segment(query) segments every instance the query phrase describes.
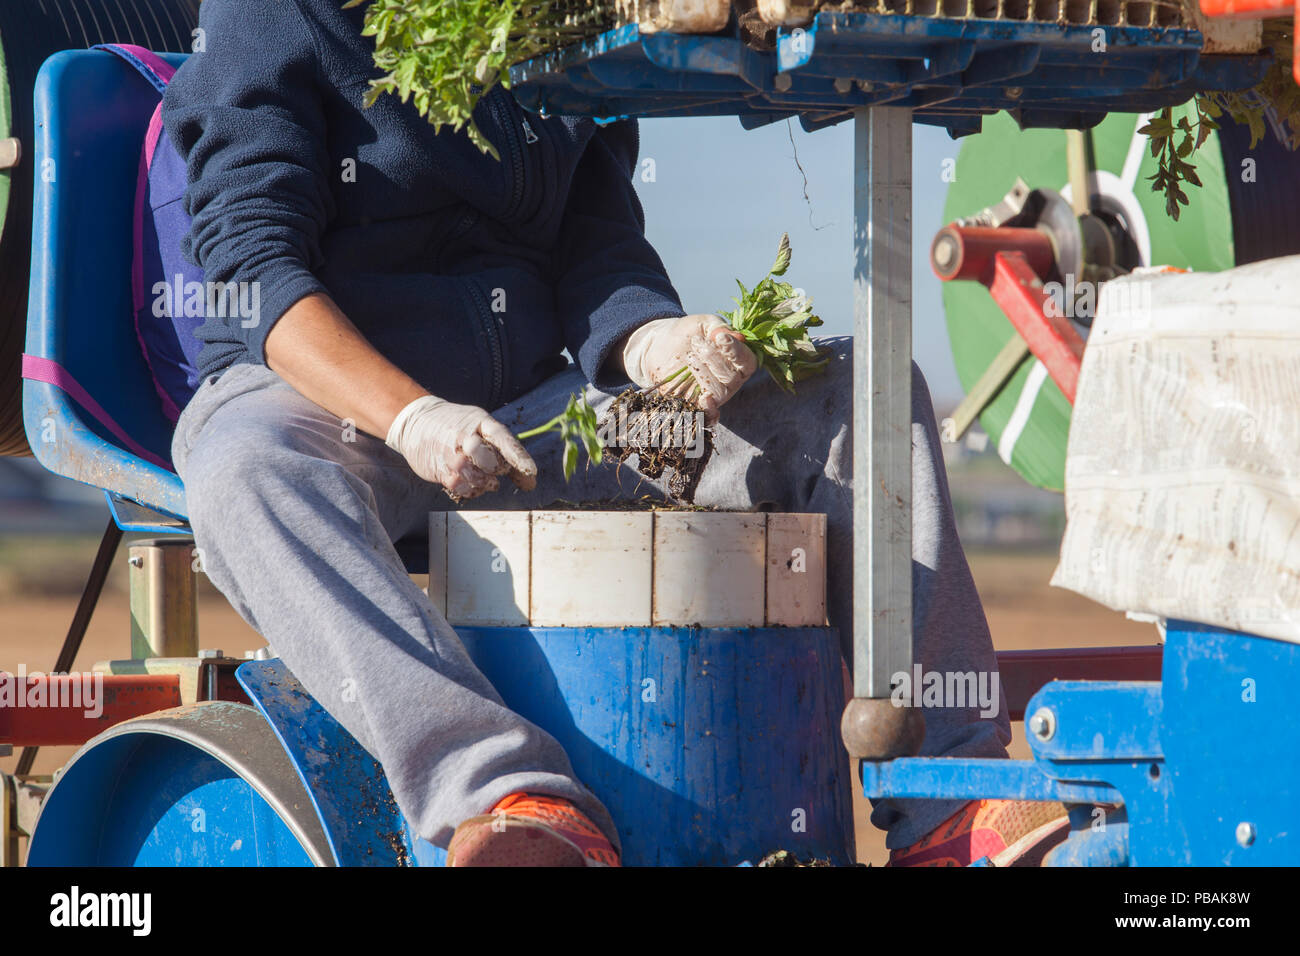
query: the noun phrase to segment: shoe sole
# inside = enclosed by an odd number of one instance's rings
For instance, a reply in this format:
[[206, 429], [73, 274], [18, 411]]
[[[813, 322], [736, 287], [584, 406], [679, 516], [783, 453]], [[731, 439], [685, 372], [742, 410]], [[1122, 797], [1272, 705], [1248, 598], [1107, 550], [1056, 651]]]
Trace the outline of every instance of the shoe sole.
[[579, 847], [548, 826], [537, 822], [497, 815], [471, 818], [458, 827], [449, 845], [446, 866], [451, 867], [584, 867], [591, 863]]
[[991, 858], [991, 862], [994, 867], [1039, 867], [1048, 852], [1065, 840], [1069, 827], [1069, 815], [1063, 815], [1031, 831]]

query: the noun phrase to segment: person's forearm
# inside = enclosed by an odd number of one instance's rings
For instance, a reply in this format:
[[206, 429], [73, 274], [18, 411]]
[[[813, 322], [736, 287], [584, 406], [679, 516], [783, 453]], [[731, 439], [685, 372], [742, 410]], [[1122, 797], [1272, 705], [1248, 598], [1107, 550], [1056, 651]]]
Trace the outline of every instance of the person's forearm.
[[350, 419], [359, 429], [384, 441], [397, 414], [413, 400], [430, 393], [376, 350], [328, 296], [314, 293], [299, 300], [275, 323], [265, 342], [266, 364], [305, 397], [343, 420]]

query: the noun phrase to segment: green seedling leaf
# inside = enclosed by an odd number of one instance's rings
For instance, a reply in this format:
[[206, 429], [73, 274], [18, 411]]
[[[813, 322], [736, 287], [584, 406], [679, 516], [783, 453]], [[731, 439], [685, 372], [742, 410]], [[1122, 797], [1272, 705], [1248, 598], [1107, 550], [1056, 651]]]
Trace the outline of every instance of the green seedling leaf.
[[375, 38], [374, 63], [385, 74], [371, 81], [364, 102], [369, 107], [382, 93], [391, 93], [410, 103], [437, 129], [464, 130], [479, 149], [499, 160], [499, 154], [472, 121], [474, 106], [496, 85], [509, 86], [509, 66], [596, 35], [615, 25], [615, 4], [610, 0], [371, 0], [348, 0], [345, 9], [367, 4], [361, 35]]
[[562, 465], [566, 482], [570, 479], [576, 470], [580, 447], [586, 451], [589, 461], [600, 461], [605, 444], [599, 433], [598, 418], [594, 409], [581, 393], [573, 393], [570, 398], [564, 411], [541, 426], [519, 433], [515, 436], [522, 441], [552, 431], [559, 431], [563, 445]]
[[797, 294], [792, 284], [777, 279], [790, 267], [792, 255], [788, 234], [782, 235], [771, 271], [750, 291], [737, 279], [742, 294], [734, 311], [719, 313], [735, 329], [740, 332], [762, 368], [784, 389], [791, 391], [793, 382], [821, 370], [825, 364], [824, 352], [811, 341], [807, 329], [822, 325], [821, 319], [812, 313], [812, 298]]
[[1212, 117], [1218, 108], [1213, 102], [1210, 93], [1194, 97], [1195, 120], [1190, 114], [1181, 115], [1174, 123], [1172, 107], [1167, 107], [1137, 131], [1150, 137], [1150, 152], [1157, 161], [1157, 172], [1147, 178], [1151, 181], [1153, 192], [1164, 193], [1166, 213], [1176, 222], [1179, 218], [1180, 206], [1189, 204], [1189, 199], [1180, 187], [1181, 182], [1200, 187], [1201, 182], [1195, 170], [1195, 165], [1187, 161], [1208, 139], [1210, 134], [1217, 126]]
[[771, 275], [778, 276], [783, 275], [788, 268], [791, 260], [791, 248], [787, 234], [783, 234], [782, 238], [779, 244], [778, 251], [774, 264], [769, 271]]

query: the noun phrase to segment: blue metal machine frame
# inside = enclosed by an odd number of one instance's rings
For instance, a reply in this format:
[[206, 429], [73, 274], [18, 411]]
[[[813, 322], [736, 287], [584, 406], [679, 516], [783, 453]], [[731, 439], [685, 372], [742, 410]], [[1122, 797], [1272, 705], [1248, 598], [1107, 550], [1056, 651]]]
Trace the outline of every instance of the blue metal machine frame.
[[[1260, 78], [1268, 57], [1202, 57], [1197, 31], [824, 13], [806, 31], [781, 31], [775, 53], [751, 51], [734, 36], [641, 35], [633, 26], [512, 69], [516, 97], [535, 109], [603, 117], [737, 115], [748, 128], [796, 114], [809, 130], [850, 117], [855, 119], [856, 367], [864, 368], [855, 433], [855, 473], [868, 474], [908, 459], [907, 394], [896, 371], [910, 354], [910, 244], [910, 137], [903, 135], [914, 119], [961, 134], [977, 131], [981, 115], [1007, 108], [1025, 125], [1089, 126], [1109, 110], [1145, 110], [1181, 101], [1199, 88], [1247, 88]], [[863, 783], [872, 797], [1002, 797], [1125, 804], [1104, 832], [1083, 825], [1063, 847], [1057, 862], [1214, 863], [1295, 861], [1287, 811], [1300, 790], [1296, 767], [1275, 758], [1299, 743], [1283, 686], [1300, 664], [1300, 646], [1186, 624], [1170, 625], [1163, 684], [1053, 683], [1030, 704], [1053, 714], [1054, 734], [1035, 741], [1033, 762], [914, 760], [864, 764]], [[95, 321], [100, 316], [130, 314], [127, 243], [104, 241], [104, 235], [128, 235], [138, 153], [153, 93], [109, 53], [57, 53], [42, 68], [35, 93], [37, 175], [27, 351], [62, 363], [143, 445], [165, 455], [169, 434], [129, 324]], [[184, 532], [185, 505], [179, 478], [126, 452], [58, 388], [24, 382], [25, 427], [39, 461], [57, 473], [104, 489], [121, 527]], [[879, 677], [910, 662], [910, 583], [903, 574], [885, 590], [871, 591], [876, 571], [907, 567], [910, 537], [872, 529], [905, 527], [894, 502], [911, 500], [906, 473], [881, 496], [855, 504], [855, 601], [876, 620], [902, 620], [885, 635], [858, 621], [854, 641], [872, 666], [854, 674], [857, 698], [887, 696]], [[349, 824], [347, 800], [378, 792], [378, 768], [348, 761], [358, 780], [346, 795], [313, 788], [311, 774], [327, 777], [330, 736], [309, 698], [266, 716], [301, 773], [323, 821], [345, 836], [333, 842], [337, 862], [364, 862], [386, 847], [389, 860], [437, 861], [392, 814]], [[267, 812], [238, 780], [205, 763], [205, 779], [259, 820]], [[546, 712], [521, 681], [510, 705]], [[737, 847], [718, 844], [705, 854], [722, 863]], [[829, 694], [839, 675], [826, 672], [814, 686]], [[491, 676], [506, 687], [518, 676], [502, 671]], [[1093, 51], [1099, 29], [1110, 53]], [[825, 820], [827, 847], [839, 825]], [[509, 653], [484, 665], [509, 667]], [[251, 694], [256, 667], [243, 671]]]
[[1006, 109], [1024, 126], [1090, 127], [1111, 111], [1140, 112], [1178, 103], [1205, 89], [1243, 89], [1258, 82], [1271, 59], [1267, 56], [1202, 56], [1203, 37], [1197, 30], [835, 12], [821, 12], [807, 28], [781, 29], [773, 53], [751, 49], [737, 34], [700, 36], [642, 32], [631, 24], [511, 69], [512, 90], [523, 105], [540, 112], [614, 118], [737, 114], [748, 128], [795, 116], [810, 130], [851, 118], [856, 108], [887, 105], [912, 109], [915, 122], [946, 127], [955, 135], [979, 132], [982, 116]]
[[1043, 731], [1029, 734], [1033, 761], [914, 759], [862, 764], [864, 792], [871, 797], [999, 798], [1061, 801], [1068, 804], [1124, 804], [1119, 819], [1081, 814], [1072, 835], [1048, 862], [1117, 865], [1294, 865], [1300, 857], [1293, 816], [1300, 789], [1300, 764], [1288, 757], [1300, 750], [1300, 724], [1294, 717], [1290, 687], [1300, 669], [1300, 645], [1181, 621], [1169, 621], [1161, 682], [1051, 682], [1033, 697], [1025, 713], [1043, 715]]

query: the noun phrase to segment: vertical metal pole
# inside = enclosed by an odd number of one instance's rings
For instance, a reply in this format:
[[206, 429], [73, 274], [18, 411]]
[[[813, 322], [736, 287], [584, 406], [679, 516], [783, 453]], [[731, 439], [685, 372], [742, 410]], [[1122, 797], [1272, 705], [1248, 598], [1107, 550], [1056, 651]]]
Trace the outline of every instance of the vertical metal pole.
[[132, 543], [129, 549], [132, 658], [139, 659], [162, 657], [194, 657], [198, 655], [196, 584], [192, 563], [193, 541], [188, 538], [140, 541]]
[[854, 433], [854, 696], [874, 699], [889, 696], [892, 674], [912, 668], [911, 560], [911, 110], [906, 108], [862, 108], [855, 114]]
[[854, 118], [854, 312], [854, 678], [854, 692], [842, 728], [849, 752], [867, 759], [886, 759], [919, 746], [923, 725], [918, 710], [890, 706], [891, 677], [912, 667], [911, 522], [911, 110], [905, 107], [858, 108]]

